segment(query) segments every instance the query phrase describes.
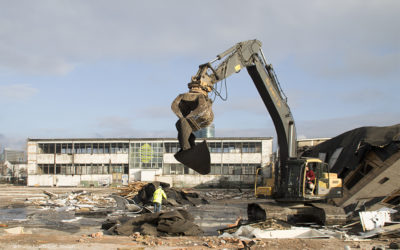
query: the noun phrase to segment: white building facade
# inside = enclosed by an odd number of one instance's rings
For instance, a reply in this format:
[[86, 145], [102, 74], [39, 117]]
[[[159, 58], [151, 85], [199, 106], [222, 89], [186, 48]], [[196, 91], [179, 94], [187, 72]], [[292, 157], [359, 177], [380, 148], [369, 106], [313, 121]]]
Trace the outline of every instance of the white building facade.
[[249, 138], [211, 138], [207, 139], [211, 157], [211, 173], [207, 175], [201, 175], [181, 164], [173, 157], [179, 148], [178, 140], [169, 138], [143, 138], [115, 139], [27, 139], [27, 152], [28, 186], [87, 186], [120, 185], [135, 181], [163, 181], [177, 187], [230, 187], [251, 186], [254, 182], [256, 168], [270, 164], [272, 153], [272, 138], [267, 137]]

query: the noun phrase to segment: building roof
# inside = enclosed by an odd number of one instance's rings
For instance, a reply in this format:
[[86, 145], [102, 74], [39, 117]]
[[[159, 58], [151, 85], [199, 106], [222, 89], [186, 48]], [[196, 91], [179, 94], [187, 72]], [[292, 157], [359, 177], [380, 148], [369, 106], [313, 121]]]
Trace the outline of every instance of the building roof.
[[366, 155], [366, 154], [372, 150], [384, 160], [400, 150], [400, 124], [383, 127], [362, 127], [351, 130], [339, 135], [316, 146], [309, 151], [304, 153], [304, 156], [314, 157], [318, 157], [320, 153], [326, 153], [328, 157], [334, 156], [335, 151], [342, 148], [341, 152], [333, 166], [330, 166], [332, 172], [338, 173], [341, 178], [344, 178], [347, 172], [346, 169], [350, 170], [354, 170]]
[[27, 164], [27, 161], [8, 161], [9, 163], [14, 165], [21, 164]]
[[[26, 140], [31, 141], [46, 141], [50, 142], [65, 141], [172, 141], [177, 141], [177, 138], [47, 138], [43, 139], [39, 138], [29, 138]], [[211, 138], [195, 138], [198, 140], [251, 140], [269, 140], [273, 138], [271, 137], [213, 137]]]

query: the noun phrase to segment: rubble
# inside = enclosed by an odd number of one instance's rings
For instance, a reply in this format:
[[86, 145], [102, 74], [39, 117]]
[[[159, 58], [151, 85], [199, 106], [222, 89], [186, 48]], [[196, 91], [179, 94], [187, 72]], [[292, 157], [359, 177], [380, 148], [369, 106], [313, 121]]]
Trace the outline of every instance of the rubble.
[[224, 233], [228, 233], [230, 234], [236, 232], [240, 226], [245, 225], [250, 225], [254, 228], [257, 228], [262, 230], [266, 230], [270, 229], [279, 230], [290, 229], [291, 225], [283, 221], [270, 218], [263, 221], [252, 223], [247, 223], [235, 225], [234, 226], [228, 225], [228, 227], [223, 229], [219, 229], [218, 232], [220, 235]]
[[78, 213], [83, 213], [92, 211], [100, 209], [111, 208], [115, 206], [115, 202], [113, 198], [102, 196], [96, 195], [86, 191], [75, 191], [68, 193], [58, 195], [45, 190], [42, 192], [49, 197], [42, 197], [42, 199], [34, 198], [36, 199], [26, 199], [25, 204], [30, 205], [39, 206], [46, 209], [51, 208], [55, 209], [58, 211], [74, 211]]
[[133, 199], [138, 193], [142, 188], [148, 184], [148, 182], [136, 181], [128, 184], [128, 186], [120, 187], [117, 188], [118, 192], [117, 194], [127, 199]]
[[132, 201], [133, 200], [135, 204], [143, 206], [152, 204], [152, 200], [153, 194], [157, 186], [161, 185], [167, 196], [167, 202], [162, 205], [175, 206], [173, 207], [187, 205], [197, 206], [203, 204], [207, 204], [208, 201], [200, 197], [197, 193], [171, 187], [168, 183], [158, 182], [152, 182], [154, 183], [149, 183], [145, 185], [138, 191], [137, 195], [133, 197]]
[[24, 231], [24, 227], [15, 227], [11, 228], [3, 229], [5, 230], [3, 231], [9, 234], [31, 234], [31, 232], [29, 231]]
[[[51, 244], [59, 244], [65, 248], [82, 248], [93, 247], [94, 242], [103, 248], [127, 248], [138, 247], [157, 248], [206, 249], [210, 248], [223, 249], [290, 249], [294, 246], [300, 249], [343, 249], [344, 245], [351, 249], [369, 249], [380, 246], [395, 248], [399, 238], [398, 209], [391, 212], [392, 221], [387, 223], [378, 230], [374, 229], [364, 233], [360, 220], [350, 221], [344, 226], [337, 226], [325, 227], [314, 224], [300, 227], [275, 219], [271, 219], [269, 214], [267, 220], [249, 224], [246, 214], [246, 206], [250, 200], [246, 197], [249, 190], [195, 190], [199, 197], [206, 197], [210, 204], [198, 206], [184, 205], [185, 210], [176, 207], [168, 206], [160, 213], [151, 213], [152, 209], [146, 214], [134, 213], [126, 210], [122, 211], [117, 209], [115, 200], [109, 196], [113, 190], [109, 188], [94, 196], [97, 191], [81, 192], [71, 192], [61, 193], [60, 189], [55, 189], [48, 190], [58, 196], [49, 196], [38, 189], [34, 191], [42, 195], [41, 199], [26, 199], [25, 207], [13, 206], [8, 202], [1, 212], [0, 223], [9, 226], [0, 229], [0, 239], [2, 247], [12, 246], [18, 238], [18, 247], [25, 248], [34, 247], [49, 248]], [[65, 206], [54, 205], [56, 200], [66, 200], [76, 195], [81, 197], [76, 199], [75, 204], [87, 205], [70, 210], [71, 205]], [[110, 207], [103, 203], [98, 205], [93, 203], [92, 197], [106, 198]], [[236, 222], [228, 229], [221, 231], [219, 236], [212, 236], [217, 234], [217, 229]], [[21, 215], [15, 216], [15, 212], [19, 214], [25, 212], [26, 220], [20, 221]], [[12, 228], [16, 234], [11, 234], [3, 230]], [[37, 206], [29, 200], [41, 201]], [[75, 203], [71, 200], [56, 204]], [[113, 213], [103, 213], [102, 210], [111, 210]], [[239, 199], [233, 199], [229, 197], [243, 197]], [[183, 190], [189, 194], [194, 191]], [[285, 212], [282, 208], [281, 213]]]
[[400, 236], [400, 224], [394, 224], [394, 225], [379, 227], [374, 229], [370, 231], [365, 233], [361, 233], [360, 239], [361, 238], [366, 239], [376, 237], [383, 237], [385, 236], [391, 238], [399, 238]]
[[93, 233], [92, 232], [91, 237], [94, 238], [99, 238], [103, 236], [103, 232], [99, 231], [101, 232]]
[[339, 178], [343, 180], [343, 198], [334, 198], [333, 202], [337, 205], [343, 207], [346, 212], [357, 216], [359, 211], [371, 210], [373, 211], [385, 206], [395, 206], [400, 204], [400, 142], [400, 124], [382, 127], [362, 127], [351, 130], [341, 134], [331, 139], [321, 143], [305, 151], [302, 156], [309, 157], [314, 157], [323, 156], [325, 162], [329, 163], [330, 172], [337, 173]]
[[209, 200], [219, 200], [230, 199], [234, 200], [246, 198], [246, 199], [253, 198], [254, 196], [254, 191], [252, 190], [231, 189], [226, 189], [224, 190], [214, 190], [205, 192], [204, 196]]
[[138, 232], [142, 235], [163, 236], [195, 236], [202, 235], [203, 232], [200, 227], [193, 223], [195, 218], [185, 210], [179, 209], [175, 211], [173, 211], [145, 214], [132, 218], [121, 217], [115, 220], [106, 220], [102, 225], [102, 229], [106, 230], [109, 234], [116, 235], [124, 235], [129, 236]]
[[360, 221], [364, 231], [369, 230], [374, 230], [372, 229], [383, 227], [387, 222], [391, 222], [390, 213], [387, 211], [367, 211], [363, 212], [359, 212]]

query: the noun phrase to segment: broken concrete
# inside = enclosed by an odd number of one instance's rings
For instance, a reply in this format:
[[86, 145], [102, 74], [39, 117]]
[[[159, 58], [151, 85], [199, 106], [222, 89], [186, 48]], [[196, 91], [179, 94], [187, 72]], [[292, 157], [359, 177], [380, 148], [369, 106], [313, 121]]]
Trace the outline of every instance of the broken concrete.
[[390, 213], [387, 211], [367, 211], [363, 212], [360, 212], [359, 215], [361, 223], [362, 226], [364, 231], [369, 230], [374, 230], [372, 229], [383, 227], [387, 222], [391, 222]]

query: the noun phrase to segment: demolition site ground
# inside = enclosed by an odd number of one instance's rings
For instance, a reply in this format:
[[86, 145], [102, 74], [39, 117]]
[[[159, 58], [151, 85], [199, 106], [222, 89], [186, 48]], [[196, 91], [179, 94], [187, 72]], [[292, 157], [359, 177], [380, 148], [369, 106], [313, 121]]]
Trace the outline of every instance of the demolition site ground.
[[[398, 239], [388, 238], [358, 239], [342, 237], [288, 238], [281, 239], [271, 238], [250, 238], [223, 236], [219, 235], [218, 230], [236, 225], [239, 220], [247, 221], [247, 204], [256, 201], [252, 190], [202, 190], [189, 190], [199, 194], [199, 199], [207, 202], [183, 205], [176, 203], [171, 206], [163, 206], [163, 212], [176, 211], [183, 208], [193, 218], [192, 223], [203, 231], [202, 235], [188, 236], [184, 234], [171, 236], [167, 231], [164, 235], [147, 235], [141, 232], [129, 231], [123, 231], [123, 227], [106, 228], [104, 225], [119, 218], [135, 218], [136, 211], [129, 210], [122, 211], [115, 208], [119, 205], [110, 195], [120, 194], [121, 190], [114, 188], [50, 188], [0, 185], [0, 249], [137, 249], [282, 249], [369, 249], [388, 248], [390, 244], [399, 244]], [[152, 217], [152, 212], [146, 214]], [[147, 209], [151, 211], [151, 206]]]

